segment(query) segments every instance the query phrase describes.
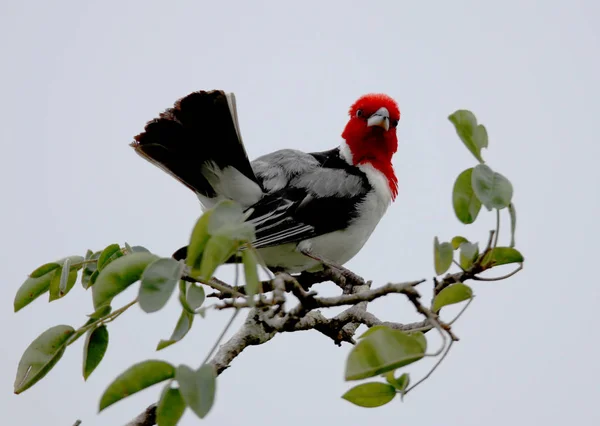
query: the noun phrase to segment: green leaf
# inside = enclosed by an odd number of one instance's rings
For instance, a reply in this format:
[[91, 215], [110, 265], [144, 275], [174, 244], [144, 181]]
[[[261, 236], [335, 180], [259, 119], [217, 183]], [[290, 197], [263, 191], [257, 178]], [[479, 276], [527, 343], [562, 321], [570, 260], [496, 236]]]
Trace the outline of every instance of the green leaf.
[[63, 297], [72, 289], [76, 282], [78, 273], [76, 269], [70, 268], [70, 270], [65, 269], [65, 268], [61, 266], [54, 270], [50, 283], [49, 292], [49, 301], [53, 301]]
[[28, 277], [16, 293], [13, 305], [14, 305], [14, 312], [18, 312], [21, 309], [26, 306], [49, 289], [51, 280], [55, 270], [53, 270], [37, 278]]
[[97, 309], [106, 304], [110, 303], [113, 298], [132, 284], [139, 280], [144, 270], [147, 266], [159, 257], [150, 253], [139, 252], [133, 254], [121, 257], [111, 262], [101, 271], [92, 287], [94, 307]]
[[460, 245], [460, 249], [459, 264], [464, 270], [468, 270], [473, 264], [473, 263], [477, 258], [479, 254], [479, 250], [478, 243], [473, 243], [465, 242]]
[[193, 283], [188, 283], [186, 294], [186, 298], [188, 305], [194, 312], [201, 307], [205, 300], [205, 290], [201, 285], [197, 285]]
[[181, 314], [173, 332], [171, 336], [168, 340], [161, 340], [158, 344], [156, 349], [157, 351], [165, 348], [183, 339], [188, 332], [191, 328], [193, 323], [194, 315], [185, 310], [183, 310]]
[[121, 374], [108, 386], [101, 398], [99, 409], [101, 411], [111, 405], [126, 397], [153, 385], [172, 378], [175, 376], [175, 367], [166, 362], [158, 360], [148, 360], [134, 365]]
[[142, 246], [137, 245], [131, 247], [131, 251], [132, 253], [143, 252], [150, 253], [150, 250]]
[[193, 270], [199, 269], [201, 264], [204, 250], [210, 238], [210, 234], [208, 232], [208, 224], [211, 216], [214, 212], [213, 210], [209, 210], [200, 217], [196, 223], [191, 236], [187, 251], [186, 264]]
[[178, 388], [172, 388], [170, 384], [167, 384], [162, 393], [157, 407], [156, 416], [156, 421], [158, 426], [176, 426], [185, 411], [186, 406]]
[[452, 238], [451, 243], [454, 250], [457, 250], [460, 246], [461, 244], [465, 242], [469, 242], [467, 239], [461, 236], [456, 236]]
[[477, 197], [489, 210], [494, 209], [502, 209], [508, 207], [511, 201], [513, 194], [513, 189], [512, 185], [508, 179], [499, 173], [495, 172], [487, 165], [481, 164], [473, 169], [471, 184]]
[[[122, 255], [120, 245], [115, 243], [108, 246], [102, 251], [98, 259], [97, 265], [97, 269], [100, 271], [108, 264], [117, 257], [121, 257], [117, 253]], [[113, 256], [116, 256], [114, 259]]]
[[472, 185], [472, 175], [473, 169], [469, 168], [461, 173], [456, 179], [453, 190], [453, 205], [454, 211], [457, 217], [462, 223], [467, 224], [473, 223], [476, 219], [481, 209], [481, 203], [475, 194]]
[[[218, 267], [222, 264], [233, 254], [234, 254], [238, 246], [238, 243], [226, 236], [218, 235], [210, 238], [206, 246], [203, 254], [199, 272], [201, 278], [205, 280], [211, 279], [213, 274]], [[193, 271], [194, 275], [197, 271]]]
[[513, 202], [511, 202], [511, 203], [508, 207], [511, 223], [511, 239], [510, 246], [512, 249], [515, 245], [515, 233], [517, 220], [515, 207]]
[[208, 225], [208, 233], [212, 236], [224, 236], [237, 241], [250, 241], [254, 240], [254, 225], [244, 222], [247, 216], [244, 212], [240, 204], [231, 200], [223, 200], [213, 208], [214, 211], [210, 218]]
[[156, 312], [165, 306], [173, 291], [183, 272], [183, 264], [171, 258], [161, 258], [148, 265], [141, 276], [141, 283], [138, 298], [141, 309], [147, 313]]
[[[77, 272], [82, 266], [83, 257], [79, 256], [72, 256], [55, 262], [48, 263], [41, 266], [34, 270], [21, 286], [15, 295], [14, 304], [14, 311], [17, 312], [50, 289], [52, 279], [54, 278], [58, 270], [64, 263], [68, 259], [71, 265], [67, 283], [66, 291], [63, 295], [71, 289], [73, 285], [69, 285], [74, 276], [76, 281]], [[59, 270], [55, 283], [51, 300], [55, 300], [60, 293], [60, 272]]]
[[[93, 283], [91, 280], [92, 275], [96, 272], [96, 278], [98, 274], [97, 271], [97, 262], [92, 263], [86, 263], [83, 269], [81, 279], [81, 283], [84, 289], [89, 288]], [[102, 252], [98, 251], [98, 252], [93, 253], [88, 249], [89, 257], [87, 253], [85, 260], [97, 260]]]
[[483, 265], [487, 268], [502, 265], [514, 263], [522, 263], [524, 259], [523, 255], [517, 250], [513, 248], [509, 247], [496, 247], [486, 254], [483, 260]]
[[89, 318], [94, 320], [102, 318], [108, 315], [112, 311], [112, 307], [109, 305], [103, 305], [91, 314], [87, 315]]
[[480, 163], [484, 162], [481, 153], [481, 148], [487, 148], [488, 144], [488, 137], [486, 129], [483, 125], [478, 125], [476, 117], [471, 111], [465, 110], [458, 110], [448, 117], [454, 125], [458, 135], [465, 145]]
[[198, 370], [193, 370], [185, 365], [181, 365], [177, 368], [176, 379], [179, 384], [179, 388], [185, 402], [199, 418], [203, 418], [207, 415], [213, 405], [216, 388], [216, 372], [214, 368], [211, 364], [205, 364]]
[[195, 311], [189, 304], [186, 297], [187, 293], [187, 287], [191, 284], [183, 280], [180, 280], [179, 285], [179, 300], [181, 305], [184, 310], [193, 315], [195, 314]]
[[436, 236], [434, 239], [434, 263], [436, 274], [440, 275], [446, 272], [450, 267], [452, 263], [453, 257], [453, 248], [450, 243], [446, 242], [440, 244], [438, 239]]
[[396, 396], [396, 390], [393, 385], [376, 382], [368, 382], [354, 387], [347, 391], [342, 397], [344, 399], [358, 406], [370, 408], [382, 406], [390, 402]]
[[435, 297], [432, 310], [437, 313], [442, 307], [453, 304], [459, 303], [463, 301], [467, 300], [473, 297], [472, 289], [468, 286], [462, 283], [457, 283], [443, 289], [439, 294]]
[[346, 364], [345, 377], [346, 381], [357, 380], [372, 377], [409, 364], [418, 360], [424, 356], [426, 348], [426, 341], [421, 333], [409, 334], [399, 330], [394, 330], [387, 327], [382, 327], [372, 331], [365, 337], [351, 350]]
[[61, 359], [66, 347], [66, 343], [70, 336], [74, 334], [74, 330], [71, 326], [63, 325], [57, 325], [45, 331], [32, 342], [24, 352], [18, 365], [16, 377], [14, 384], [14, 393], [18, 394], [28, 389], [44, 377], [54, 366]]
[[241, 255], [244, 268], [245, 278], [245, 292], [247, 296], [249, 304], [252, 306], [254, 305], [254, 296], [259, 293], [261, 284], [258, 275], [257, 269], [258, 261], [253, 249], [248, 249], [241, 252]]
[[100, 363], [104, 356], [108, 346], [109, 341], [109, 337], [106, 325], [102, 325], [88, 332], [83, 351], [83, 376], [85, 381]]
[[410, 377], [408, 373], [405, 373], [396, 379], [394, 371], [390, 371], [385, 374], [386, 381], [391, 385], [395, 387], [403, 395], [405, 391], [410, 383]]
[[32, 278], [39, 278], [53, 271], [61, 266], [59, 263], [55, 262], [50, 262], [52, 263], [47, 263], [39, 267], [28, 275]]
[[389, 327], [384, 325], [377, 325], [369, 328], [362, 334], [358, 337], [358, 339], [362, 339], [379, 330], [389, 329]]

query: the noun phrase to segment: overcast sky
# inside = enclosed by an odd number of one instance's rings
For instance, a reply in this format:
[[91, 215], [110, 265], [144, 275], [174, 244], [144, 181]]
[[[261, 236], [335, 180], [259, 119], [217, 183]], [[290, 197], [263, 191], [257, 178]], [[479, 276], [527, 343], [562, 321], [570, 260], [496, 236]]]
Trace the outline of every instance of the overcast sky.
[[[216, 88], [235, 92], [243, 137], [251, 158], [281, 148], [324, 150], [337, 146], [350, 104], [363, 93], [382, 90], [398, 100], [402, 113], [399, 150], [394, 159], [401, 193], [363, 250], [347, 266], [378, 284], [432, 277], [432, 241], [436, 235], [445, 241], [458, 234], [484, 241], [494, 216], [483, 211], [476, 225], [464, 226], [454, 216], [450, 201], [454, 177], [476, 161], [461, 144], [446, 116], [458, 108], [472, 109], [489, 130], [490, 148], [483, 153], [489, 165], [513, 181], [518, 217], [517, 246], [527, 258], [524, 272], [506, 282], [473, 284], [477, 299], [454, 329], [461, 340], [434, 375], [402, 403], [396, 401], [378, 409], [360, 409], [339, 398], [351, 385], [341, 379], [349, 346], [337, 347], [316, 331], [282, 335], [263, 346], [247, 349], [219, 379], [217, 401], [205, 425], [362, 425], [373, 422], [423, 426], [600, 424], [598, 284], [599, 146], [600, 76], [600, 3], [593, 1], [342, 1], [263, 2], [147, 1], [4, 2], [0, 3], [0, 34], [2, 38], [1, 97], [1, 260], [4, 295], [0, 307], [4, 335], [0, 361], [0, 408], [6, 425], [72, 425], [79, 417], [85, 426], [123, 424], [159, 397], [160, 385], [130, 398], [96, 415], [99, 398], [109, 381], [132, 364], [151, 357], [198, 367], [230, 313], [210, 313], [205, 320], [198, 320], [185, 340], [159, 353], [153, 351], [158, 340], [169, 336], [180, 312], [175, 298], [163, 311], [148, 316], [136, 307], [110, 326], [111, 343], [103, 362], [85, 384], [81, 377], [82, 340], [68, 349], [62, 360], [44, 380], [18, 397], [11, 393], [17, 362], [29, 342], [52, 324], [81, 325], [92, 310], [90, 295], [77, 286], [66, 298], [48, 305], [46, 296], [16, 314], [12, 312], [13, 295], [28, 273], [43, 263], [117, 242], [143, 245], [164, 256], [186, 242], [200, 207], [190, 190], [134, 154], [128, 144], [149, 119], [191, 91]], [[418, 318], [402, 296], [373, 304], [370, 310], [386, 320], [409, 321]], [[416, 380], [429, 366], [424, 363], [407, 368]], [[189, 411], [181, 424], [197, 424]], [[134, 296], [133, 289], [117, 300], [124, 303]], [[506, 215], [501, 243], [508, 243]]]

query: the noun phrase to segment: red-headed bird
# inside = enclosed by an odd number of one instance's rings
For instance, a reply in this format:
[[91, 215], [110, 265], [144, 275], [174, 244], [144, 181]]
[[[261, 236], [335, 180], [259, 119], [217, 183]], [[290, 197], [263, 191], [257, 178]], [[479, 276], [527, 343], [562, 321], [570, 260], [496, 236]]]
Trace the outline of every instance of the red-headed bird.
[[[142, 157], [169, 173], [196, 193], [204, 209], [210, 208], [222, 199], [231, 199], [252, 210], [247, 220], [255, 226], [256, 240], [252, 243], [270, 269], [294, 272], [318, 269], [321, 265], [320, 258], [341, 266], [358, 253], [373, 231], [397, 193], [397, 180], [391, 161], [398, 145], [396, 131], [401, 114], [394, 99], [384, 94], [368, 94], [361, 97], [349, 108], [350, 119], [343, 131], [341, 145], [328, 151], [311, 153], [290, 149], [278, 150], [249, 162], [241, 137], [234, 94], [220, 91], [199, 91], [182, 98], [157, 118], [147, 123], [144, 132], [136, 136], [132, 145]], [[175, 258], [185, 258], [186, 247], [174, 254]]]

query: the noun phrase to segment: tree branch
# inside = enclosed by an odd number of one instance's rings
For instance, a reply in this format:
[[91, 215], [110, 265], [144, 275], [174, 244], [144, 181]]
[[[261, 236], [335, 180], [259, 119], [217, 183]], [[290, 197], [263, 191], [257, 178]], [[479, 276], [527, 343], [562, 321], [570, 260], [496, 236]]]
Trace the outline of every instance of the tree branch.
[[[402, 283], [391, 283], [372, 289], [370, 282], [342, 267], [326, 264], [324, 270], [316, 273], [304, 273], [294, 276], [284, 273], [277, 274], [273, 279], [261, 282], [263, 293], [254, 301], [247, 300], [245, 286], [232, 286], [215, 278], [203, 283], [217, 291], [207, 296], [223, 300], [216, 305], [215, 309], [250, 308], [245, 321], [241, 328], [219, 347], [210, 362], [219, 374], [226, 370], [237, 356], [249, 346], [264, 344], [272, 339], [277, 333], [315, 330], [330, 338], [338, 347], [344, 342], [355, 344], [354, 336], [360, 324], [369, 327], [381, 325], [400, 330], [426, 332], [434, 328], [438, 329], [446, 343], [446, 336], [450, 336], [450, 344], [444, 344], [436, 354], [443, 352], [443, 356], [429, 373], [408, 390], [411, 390], [429, 376], [445, 358], [452, 345], [459, 338], [452, 332], [451, 325], [463, 313], [470, 301], [450, 324], [440, 321], [438, 315], [421, 304], [419, 292], [414, 288], [426, 280], [420, 280]], [[408, 298], [418, 313], [425, 317], [422, 321], [406, 324], [384, 321], [366, 310], [369, 302], [393, 293], [402, 294]], [[447, 274], [440, 280], [434, 278], [434, 297], [450, 285], [471, 279], [490, 280], [476, 276], [487, 268], [482, 266], [483, 257], [492, 249], [495, 231], [491, 231], [486, 249], [468, 270]], [[343, 290], [341, 295], [330, 297], [318, 297], [316, 292], [310, 290], [312, 285], [330, 280]], [[157, 405], [153, 404], [125, 426], [141, 426], [154, 425]], [[347, 309], [329, 319], [319, 309], [350, 305]], [[299, 302], [290, 309], [286, 311], [287, 296], [291, 293]], [[185, 276], [185, 281], [200, 282], [193, 277]], [[499, 279], [508, 278], [519, 270]], [[270, 297], [264, 297], [264, 293], [270, 293]]]

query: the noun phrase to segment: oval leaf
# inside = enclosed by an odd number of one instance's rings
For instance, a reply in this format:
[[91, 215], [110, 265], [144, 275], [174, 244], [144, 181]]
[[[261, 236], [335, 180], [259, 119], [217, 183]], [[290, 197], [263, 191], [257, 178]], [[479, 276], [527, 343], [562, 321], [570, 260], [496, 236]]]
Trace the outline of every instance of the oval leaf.
[[462, 302], [469, 299], [473, 297], [472, 289], [468, 286], [464, 284], [460, 283], [456, 283], [443, 289], [434, 299], [433, 308], [433, 312], [439, 312], [440, 309], [445, 306]]
[[111, 302], [112, 298], [124, 290], [130, 285], [139, 280], [144, 270], [147, 266], [159, 257], [150, 253], [140, 252], [129, 255], [120, 257], [109, 264], [101, 271], [92, 287], [94, 307], [96, 310], [102, 306]]
[[496, 247], [486, 254], [483, 263], [486, 267], [492, 267], [507, 264], [516, 263], [520, 263], [524, 262], [524, 258], [521, 253], [517, 250], [513, 248], [509, 247]]
[[216, 205], [213, 209], [213, 213], [210, 218], [208, 225], [208, 233], [212, 236], [224, 236], [232, 240], [241, 241], [250, 241], [254, 240], [254, 225], [244, 222], [247, 216], [244, 212], [242, 206], [238, 203], [231, 200], [223, 200]]
[[65, 325], [57, 325], [45, 331], [32, 342], [24, 352], [18, 365], [16, 377], [14, 384], [14, 392], [18, 394], [28, 389], [44, 377], [54, 366], [59, 361], [63, 354], [66, 347], [66, 343], [69, 338], [75, 332], [72, 327]]
[[450, 267], [452, 263], [453, 257], [453, 248], [450, 243], [446, 242], [440, 244], [438, 239], [436, 236], [434, 239], [434, 263], [436, 274], [440, 275], [446, 272]]
[[43, 265], [39, 267], [28, 275], [32, 278], [39, 278], [51, 272], [61, 266], [60, 264], [55, 262], [51, 262]]
[[481, 149], [488, 146], [488, 137], [486, 129], [483, 125], [478, 125], [476, 117], [471, 111], [465, 110], [458, 110], [448, 117], [454, 125], [458, 135], [465, 145], [478, 161], [483, 163], [483, 159], [481, 155]]
[[386, 381], [393, 386], [403, 394], [406, 389], [407, 389], [410, 382], [410, 377], [408, 373], [403, 373], [400, 377], [396, 378], [393, 370], [385, 374]]
[[150, 250], [142, 246], [136, 245], [138, 246], [134, 246], [130, 247], [131, 251], [131, 253], [139, 252], [143, 252], [150, 253]]
[[462, 172], [456, 179], [453, 190], [453, 203], [454, 211], [457, 217], [462, 223], [467, 224], [473, 223], [476, 219], [481, 209], [481, 203], [475, 194], [472, 185], [472, 175], [473, 169], [471, 168]]
[[97, 270], [97, 261], [99, 257], [102, 252], [98, 252], [92, 253], [89, 251], [91, 254], [87, 256], [85, 260], [96, 260], [95, 262], [86, 263], [84, 267], [82, 272], [81, 283], [84, 289], [86, 289], [90, 287], [92, 283], [91, 281], [91, 277]]
[[163, 391], [156, 410], [156, 421], [158, 426], [176, 426], [185, 411], [186, 406], [178, 388], [172, 388], [170, 384], [168, 384]]
[[85, 381], [100, 363], [104, 356], [108, 346], [109, 337], [106, 325], [101, 325], [88, 333], [83, 350], [83, 376]]
[[158, 344], [156, 349], [157, 351], [165, 348], [181, 340], [188, 332], [190, 330], [193, 323], [194, 315], [190, 313], [185, 310], [183, 310], [173, 332], [171, 336], [168, 340], [161, 340]]
[[253, 307], [254, 301], [254, 296], [259, 293], [261, 284], [259, 278], [257, 270], [258, 261], [253, 249], [248, 249], [241, 252], [241, 255], [243, 264], [246, 284], [245, 285], [245, 293], [247, 296], [249, 304]]
[[461, 236], [456, 236], [452, 238], [451, 243], [454, 250], [457, 250], [463, 242], [469, 242], [467, 239]]
[[54, 269], [50, 272], [37, 278], [28, 277], [18, 290], [15, 296], [14, 303], [14, 312], [18, 311], [49, 290], [51, 280], [54, 273]]
[[472, 187], [477, 197], [489, 210], [494, 209], [502, 209], [509, 206], [513, 195], [513, 189], [512, 185], [508, 179], [502, 175], [494, 171], [488, 166], [484, 164], [480, 164], [473, 169], [472, 178]]
[[158, 360], [148, 360], [132, 366], [114, 380], [105, 391], [101, 398], [99, 409], [100, 411], [120, 400], [135, 393], [153, 385], [172, 378], [175, 376], [175, 367], [166, 362]]
[[356, 405], [369, 408], [378, 407], [387, 404], [395, 397], [396, 393], [395, 387], [389, 384], [374, 382], [369, 382], [354, 387], [347, 391], [342, 397], [344, 399]]
[[208, 232], [208, 226], [210, 218], [213, 213], [213, 210], [208, 210], [199, 218], [194, 227], [187, 250], [186, 264], [193, 270], [199, 269], [200, 267], [204, 250], [210, 238], [210, 234]]
[[226, 236], [218, 235], [210, 238], [207, 243], [202, 256], [202, 259], [199, 271], [200, 277], [206, 280], [210, 279], [217, 268], [227, 260], [235, 251], [238, 245], [238, 243]]
[[116, 259], [116, 257], [120, 257], [119, 254], [123, 255], [120, 251], [120, 244], [111, 244], [104, 249], [101, 253], [98, 259], [97, 265], [97, 269], [100, 271], [111, 261]]
[[138, 298], [141, 309], [148, 313], [155, 312], [165, 306], [173, 291], [183, 272], [183, 264], [171, 258], [161, 258], [148, 265], [141, 276], [141, 283]]
[[381, 374], [409, 364], [418, 360], [424, 356], [426, 348], [426, 341], [421, 333], [415, 333], [411, 335], [399, 330], [394, 330], [387, 327], [383, 327], [372, 331], [365, 337], [350, 351], [346, 365], [345, 380], [359, 380]]
[[201, 285], [197, 285], [193, 283], [188, 283], [186, 293], [186, 297], [187, 305], [191, 310], [195, 312], [199, 308], [201, 307], [205, 300], [205, 290]]
[[213, 405], [216, 388], [216, 373], [214, 367], [209, 364], [205, 364], [200, 369], [195, 371], [185, 365], [181, 365], [177, 368], [176, 379], [178, 381], [181, 394], [185, 402], [199, 418], [203, 418], [207, 415]]
[[479, 255], [478, 243], [473, 243], [465, 242], [460, 245], [460, 249], [459, 264], [464, 270], [468, 270], [472, 266], [474, 261], [476, 260]]

